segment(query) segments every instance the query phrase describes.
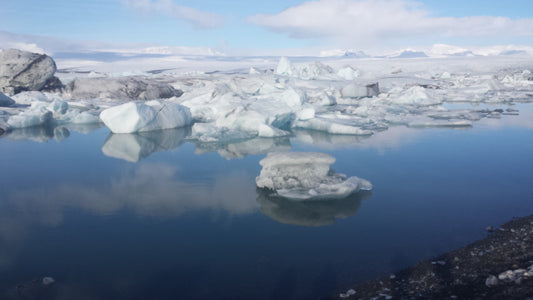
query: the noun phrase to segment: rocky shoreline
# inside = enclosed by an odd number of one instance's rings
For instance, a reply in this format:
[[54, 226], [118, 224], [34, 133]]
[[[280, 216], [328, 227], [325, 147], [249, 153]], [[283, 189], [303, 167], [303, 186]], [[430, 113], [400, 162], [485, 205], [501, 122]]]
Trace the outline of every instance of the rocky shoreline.
[[411, 267], [392, 275], [367, 282], [358, 285], [351, 290], [342, 292], [327, 299], [533, 299], [533, 215], [515, 219], [496, 229], [490, 227], [486, 228], [490, 233], [487, 237], [462, 248], [452, 251], [429, 260], [422, 261]]

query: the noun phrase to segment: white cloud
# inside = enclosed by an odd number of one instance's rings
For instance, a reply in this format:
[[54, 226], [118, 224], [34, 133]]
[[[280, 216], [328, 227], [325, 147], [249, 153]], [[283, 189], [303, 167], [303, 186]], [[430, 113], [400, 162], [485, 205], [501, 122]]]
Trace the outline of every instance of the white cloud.
[[275, 32], [287, 34], [295, 38], [330, 38], [334, 40], [342, 40], [360, 44], [371, 44], [376, 42], [410, 38], [437, 40], [445, 38], [478, 38], [517, 37], [533, 37], [533, 19], [524, 19], [514, 20], [504, 17], [475, 16], [458, 18], [452, 17], [434, 17], [424, 9], [422, 3], [409, 0], [320, 0], [305, 2], [297, 6], [291, 7], [277, 14], [260, 14], [249, 17], [248, 22], [263, 27]]
[[201, 11], [197, 9], [189, 7], [176, 5], [170, 0], [123, 0], [125, 5], [138, 11], [144, 14], [164, 14], [192, 23], [197, 28], [204, 29], [221, 27], [224, 23], [224, 17], [214, 13]]

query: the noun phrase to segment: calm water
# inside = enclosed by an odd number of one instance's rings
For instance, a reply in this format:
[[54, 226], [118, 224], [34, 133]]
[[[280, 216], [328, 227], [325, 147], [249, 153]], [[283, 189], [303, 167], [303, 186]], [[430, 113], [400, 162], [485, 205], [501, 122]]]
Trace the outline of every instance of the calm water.
[[[533, 111], [530, 105], [522, 105], [520, 116], [506, 116], [500, 120], [485, 120], [468, 129], [411, 129], [396, 127], [366, 139], [299, 132], [290, 139], [256, 140], [226, 145], [194, 144], [186, 141], [187, 129], [139, 135], [111, 135], [106, 128], [36, 129], [15, 132], [0, 139], [0, 298], [23, 299], [314, 299], [344, 291], [358, 282], [391, 273], [418, 261], [467, 244], [486, 235], [485, 227], [500, 225], [513, 217], [533, 214]], [[261, 170], [259, 163], [268, 151], [317, 151], [332, 154], [338, 160], [332, 167], [337, 172], [370, 180], [375, 185], [372, 193], [354, 195], [345, 200], [307, 203], [275, 200], [255, 189], [255, 178]], [[46, 287], [31, 281], [46, 276], [54, 277], [55, 283]]]

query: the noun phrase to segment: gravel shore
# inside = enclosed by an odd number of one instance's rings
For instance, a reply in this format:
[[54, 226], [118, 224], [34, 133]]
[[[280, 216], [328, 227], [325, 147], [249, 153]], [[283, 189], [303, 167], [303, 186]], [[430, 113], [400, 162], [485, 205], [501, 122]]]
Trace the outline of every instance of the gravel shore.
[[496, 229], [486, 228], [490, 233], [488, 237], [464, 247], [439, 256], [429, 260], [422, 261], [415, 265], [390, 276], [363, 283], [350, 290], [338, 294], [328, 299], [533, 299], [533, 216], [518, 218], [513, 220]]

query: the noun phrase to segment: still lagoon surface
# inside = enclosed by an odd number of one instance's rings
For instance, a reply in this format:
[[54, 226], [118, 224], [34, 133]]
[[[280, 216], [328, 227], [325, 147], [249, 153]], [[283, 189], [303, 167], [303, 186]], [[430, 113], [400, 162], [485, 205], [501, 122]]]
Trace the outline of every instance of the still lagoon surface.
[[[466, 129], [436, 128], [415, 129], [394, 127], [368, 138], [338, 136], [302, 131], [287, 139], [258, 139], [227, 144], [200, 144], [187, 140], [188, 129], [167, 130], [139, 135], [112, 135], [107, 128], [38, 128], [16, 131], [0, 138], [0, 299], [318, 299], [345, 291], [361, 281], [387, 275], [417, 262], [465, 245], [487, 235], [485, 227], [499, 225], [513, 218], [533, 214], [533, 110], [530, 104], [513, 106], [521, 111], [519, 116], [504, 116], [500, 119], [485, 119]], [[360, 193], [341, 200], [297, 202], [272, 198], [256, 189], [255, 179], [261, 171], [260, 161], [271, 151], [308, 151], [328, 153], [337, 159], [332, 167], [336, 172], [368, 179], [374, 186], [372, 193]], [[53, 277], [54, 284], [42, 285], [42, 277]]]

